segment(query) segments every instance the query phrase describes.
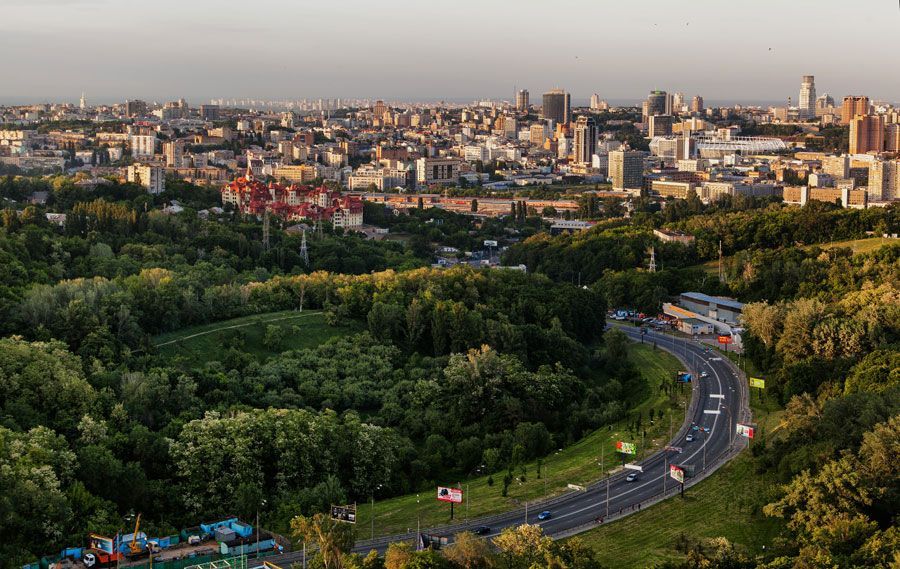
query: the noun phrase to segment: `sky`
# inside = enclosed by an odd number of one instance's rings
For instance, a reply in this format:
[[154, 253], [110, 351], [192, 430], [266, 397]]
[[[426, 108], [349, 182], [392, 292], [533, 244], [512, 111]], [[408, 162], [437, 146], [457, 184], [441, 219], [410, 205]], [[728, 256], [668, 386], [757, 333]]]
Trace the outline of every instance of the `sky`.
[[801, 75], [815, 75], [818, 94], [866, 94], [872, 99], [900, 102], [900, 11], [897, 0], [539, 0], [0, 0], [0, 103], [77, 102], [83, 90], [89, 102], [106, 103], [136, 98], [160, 102], [182, 97], [195, 105], [216, 98], [298, 99], [303, 98], [378, 98], [413, 101], [469, 101], [478, 98], [512, 99], [515, 88], [528, 88], [535, 103], [544, 91], [558, 86], [571, 92], [575, 104], [595, 93], [613, 102], [639, 101], [653, 88], [700, 95], [710, 102], [797, 102]]

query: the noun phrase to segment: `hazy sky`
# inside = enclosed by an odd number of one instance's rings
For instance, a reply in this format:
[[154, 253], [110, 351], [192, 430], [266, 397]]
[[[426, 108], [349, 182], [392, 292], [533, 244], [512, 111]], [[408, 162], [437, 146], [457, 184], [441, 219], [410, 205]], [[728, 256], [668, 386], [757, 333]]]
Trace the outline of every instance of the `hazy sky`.
[[83, 89], [91, 102], [110, 102], [133, 98], [162, 101], [183, 97], [194, 105], [214, 97], [278, 98], [361, 97], [414, 100], [469, 100], [478, 97], [511, 98], [515, 86], [529, 88], [534, 102], [545, 89], [562, 86], [579, 102], [595, 92], [611, 100], [639, 100], [652, 88], [702, 95], [708, 101], [797, 101], [801, 74], [814, 74], [819, 95], [865, 94], [873, 98], [900, 102], [900, 11], [895, 0], [511, 0], [0, 0], [0, 102], [77, 101]]

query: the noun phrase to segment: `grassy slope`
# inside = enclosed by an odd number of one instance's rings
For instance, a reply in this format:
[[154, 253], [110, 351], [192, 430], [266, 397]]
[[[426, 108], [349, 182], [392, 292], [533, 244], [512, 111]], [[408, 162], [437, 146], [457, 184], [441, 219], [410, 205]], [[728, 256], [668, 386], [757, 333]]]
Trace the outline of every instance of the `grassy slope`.
[[[802, 247], [809, 250], [813, 247], [818, 247], [825, 250], [839, 247], [850, 248], [854, 255], [869, 252], [877, 249], [885, 245], [900, 243], [897, 239], [893, 239], [880, 237], [873, 237], [860, 239], [820, 243]], [[718, 260], [712, 260], [693, 267], [703, 269], [707, 274], [714, 275], [718, 275]], [[730, 257], [727, 257], [722, 260], [727, 263]]]
[[[241, 338], [241, 349], [262, 360], [283, 350], [314, 347], [333, 337], [349, 334], [361, 330], [361, 325], [353, 322], [339, 326], [328, 326], [321, 311], [283, 311], [242, 317], [216, 323], [188, 328], [158, 336], [153, 340], [161, 354], [168, 357], [181, 357], [190, 365], [218, 359], [229, 340], [237, 336]], [[263, 342], [268, 325], [281, 326], [285, 338], [278, 349], [273, 350], [266, 347]]]
[[[535, 462], [527, 465], [526, 483], [513, 482], [506, 498], [501, 495], [503, 472], [493, 474], [494, 486], [488, 486], [486, 476], [465, 480], [439, 480], [440, 484], [455, 485], [459, 481], [465, 489], [468, 484], [469, 516], [474, 517], [495, 514], [519, 506], [523, 501], [564, 492], [568, 483], [585, 485], [601, 477], [600, 458], [602, 446], [605, 469], [612, 467], [616, 440], [625, 440], [640, 443], [640, 436], [636, 438], [626, 432], [626, 424], [622, 423], [593, 432], [577, 443], [543, 459], [542, 479], [537, 479]], [[682, 367], [676, 358], [661, 350], [654, 351], [651, 346], [635, 344], [629, 347], [629, 356], [642, 372], [646, 382], [643, 400], [637, 408], [642, 412], [645, 426], [649, 409], [667, 409], [667, 416], [647, 428], [648, 452], [660, 447], [668, 440], [670, 420], [676, 429], [683, 418], [687, 391], [674, 402], [659, 390], [659, 385]], [[417, 508], [417, 497], [413, 494], [375, 502], [375, 535], [398, 534], [416, 526], [417, 509], [424, 528], [449, 523], [449, 505], [437, 502], [431, 490], [420, 494]], [[371, 536], [371, 508], [369, 504], [359, 504], [359, 539], [365, 539]], [[465, 516], [466, 509], [464, 504], [456, 509], [456, 520], [461, 521]]]
[[[676, 548], [683, 534], [694, 541], [723, 536], [751, 555], [760, 553], [763, 545], [770, 544], [782, 529], [782, 521], [765, 517], [761, 512], [762, 506], [771, 500], [775, 484], [770, 475], [756, 473], [750, 453], [746, 451], [707, 479], [686, 491], [684, 500], [678, 498], [669, 500], [609, 525], [586, 532], [578, 536], [596, 550], [602, 563], [611, 567], [646, 567], [658, 562], [685, 558]], [[782, 413], [776, 402], [764, 398], [757, 402], [757, 393], [751, 393], [751, 403], [756, 423], [762, 432], [771, 433], [776, 430]]]

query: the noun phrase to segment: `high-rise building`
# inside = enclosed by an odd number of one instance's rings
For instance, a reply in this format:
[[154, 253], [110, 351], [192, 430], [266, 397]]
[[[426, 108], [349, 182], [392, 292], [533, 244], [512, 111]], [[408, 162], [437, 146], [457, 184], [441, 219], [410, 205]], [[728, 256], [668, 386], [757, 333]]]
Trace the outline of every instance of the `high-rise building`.
[[165, 191], [165, 179], [163, 167], [149, 165], [135, 164], [128, 167], [126, 177], [128, 182], [134, 183], [143, 186], [150, 194], [158, 194]]
[[886, 124], [885, 131], [885, 139], [884, 150], [890, 152], [900, 152], [900, 123]]
[[576, 121], [574, 132], [574, 162], [581, 164], [591, 164], [593, 156], [596, 152], [597, 132], [595, 123], [593, 117], [581, 116]]
[[844, 155], [845, 156], [827, 156], [823, 159], [822, 166], [823, 171], [836, 179], [845, 179], [849, 177], [850, 160], [848, 156]]
[[815, 111], [816, 91], [815, 87], [814, 76], [810, 75], [804, 75], [802, 79], [799, 97], [799, 117], [804, 120], [815, 118]]
[[85, 94], [83, 91], [80, 99], [79, 106], [81, 110], [85, 110], [87, 108], [86, 97], [85, 99]]
[[704, 101], [702, 96], [697, 95], [692, 98], [691, 107], [691, 114], [699, 114], [703, 113], [704, 107]]
[[147, 103], [141, 100], [135, 100], [131, 101], [126, 101], [125, 106], [125, 115], [130, 118], [139, 117], [146, 115], [148, 110]]
[[590, 99], [590, 108], [593, 110], [606, 110], [602, 108], [605, 103], [597, 93], [593, 93]]
[[654, 115], [649, 117], [649, 121], [648, 136], [652, 137], [661, 136], [667, 136], [672, 134], [673, 118], [671, 115]]
[[646, 115], [649, 119], [650, 116], [668, 114], [665, 109], [668, 105], [668, 97], [666, 92], [661, 90], [655, 90], [650, 92], [650, 94], [647, 100], [647, 111]]
[[868, 114], [869, 110], [869, 99], [865, 96], [847, 96], [843, 98], [842, 107], [841, 120], [843, 124], [850, 124], [850, 122], [855, 116]]
[[869, 169], [869, 177], [867, 191], [870, 200], [879, 201], [892, 201], [900, 198], [900, 160], [894, 160], [884, 161], [878, 160], [870, 164]]
[[168, 141], [163, 144], [164, 153], [167, 167], [172, 167], [179, 168], [183, 167], [184, 161], [184, 142], [181, 140], [171, 140], [173, 141]]
[[543, 94], [542, 103], [542, 118], [552, 120], [557, 124], [565, 124], [569, 122], [570, 118], [570, 94], [561, 89], [554, 89]]
[[530, 103], [529, 98], [529, 92], [527, 89], [523, 89], [516, 92], [516, 110], [520, 112], [527, 112], [529, 108]]
[[220, 109], [219, 105], [211, 104], [201, 104], [199, 107], [200, 118], [204, 120], [213, 121], [218, 120], [220, 115]]
[[883, 117], [879, 115], [858, 115], [850, 120], [849, 151], [850, 154], [864, 154], [870, 152], [882, 152], [884, 149], [884, 138], [885, 130]]
[[622, 150], [610, 151], [608, 159], [609, 175], [612, 181], [612, 187], [617, 190], [628, 189], [641, 189], [643, 185], [643, 153], [636, 151]]
[[682, 112], [684, 108], [685, 104], [685, 98], [684, 93], [678, 92], [673, 95], [673, 100], [672, 104], [673, 108], [673, 114], [678, 114]]
[[384, 114], [388, 109], [383, 100], [377, 100], [373, 108], [373, 114], [374, 118], [381, 120]]
[[825, 93], [816, 99], [816, 109], [826, 109], [830, 107], [834, 107], [835, 102], [832, 96], [827, 93]]

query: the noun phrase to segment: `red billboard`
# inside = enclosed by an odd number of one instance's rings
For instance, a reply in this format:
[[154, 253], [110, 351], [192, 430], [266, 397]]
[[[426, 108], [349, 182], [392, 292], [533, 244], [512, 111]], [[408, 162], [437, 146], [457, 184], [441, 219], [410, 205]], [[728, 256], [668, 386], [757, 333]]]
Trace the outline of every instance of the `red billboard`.
[[673, 464], [670, 467], [670, 477], [683, 484], [684, 482], [684, 473], [683, 469]]
[[446, 502], [459, 503], [463, 503], [463, 493], [462, 489], [447, 487], [437, 487], [437, 500]]
[[721, 344], [731, 344], [732, 342], [732, 337], [727, 335], [719, 335], [718, 338], [718, 342]]

